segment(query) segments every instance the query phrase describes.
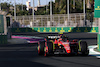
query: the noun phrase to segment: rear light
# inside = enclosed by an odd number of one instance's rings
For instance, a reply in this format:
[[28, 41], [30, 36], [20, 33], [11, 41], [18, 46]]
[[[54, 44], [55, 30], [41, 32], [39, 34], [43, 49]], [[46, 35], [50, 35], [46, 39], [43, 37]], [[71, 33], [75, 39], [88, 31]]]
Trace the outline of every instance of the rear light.
[[73, 41], [74, 43], [74, 40]]
[[73, 39], [73, 42], [77, 42], [76, 38], [74, 41]]

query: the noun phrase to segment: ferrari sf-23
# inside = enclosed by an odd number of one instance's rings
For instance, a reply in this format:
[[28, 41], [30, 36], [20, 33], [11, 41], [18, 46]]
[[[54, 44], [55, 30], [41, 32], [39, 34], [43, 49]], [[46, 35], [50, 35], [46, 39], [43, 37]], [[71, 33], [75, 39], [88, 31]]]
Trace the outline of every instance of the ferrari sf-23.
[[86, 41], [79, 40], [79, 41], [75, 39], [76, 40], [71, 40], [71, 41], [68, 39], [69, 38], [64, 35], [61, 36], [51, 36], [45, 37], [43, 41], [39, 41], [38, 44], [38, 54], [41, 55], [47, 56], [54, 55], [81, 55], [88, 56], [89, 52], [88, 46]]

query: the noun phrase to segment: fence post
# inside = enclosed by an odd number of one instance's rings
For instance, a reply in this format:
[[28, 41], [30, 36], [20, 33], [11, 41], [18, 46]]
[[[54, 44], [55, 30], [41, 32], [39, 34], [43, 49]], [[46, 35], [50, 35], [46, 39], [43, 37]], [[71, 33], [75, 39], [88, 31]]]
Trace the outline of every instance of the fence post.
[[64, 17], [64, 26], [66, 26], [65, 15]]
[[60, 24], [60, 16], [58, 16], [58, 24]]
[[24, 15], [23, 18], [23, 25], [25, 25], [24, 20]]
[[41, 25], [43, 28], [43, 21], [41, 16]]
[[76, 22], [76, 14], [75, 16], [75, 24]]
[[80, 16], [80, 21], [79, 26], [81, 22], [81, 14]]

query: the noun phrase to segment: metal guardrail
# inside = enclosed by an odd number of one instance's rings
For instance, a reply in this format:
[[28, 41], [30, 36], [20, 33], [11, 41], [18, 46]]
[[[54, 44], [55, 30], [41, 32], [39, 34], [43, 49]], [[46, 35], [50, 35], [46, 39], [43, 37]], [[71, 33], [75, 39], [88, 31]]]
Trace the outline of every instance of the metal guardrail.
[[[68, 16], [67, 18], [67, 14], [53, 14], [52, 18], [52, 22], [50, 22], [50, 15], [35, 15], [34, 25], [33, 23], [34, 26], [32, 26], [33, 20], [33, 16], [17, 16], [16, 18], [18, 22], [21, 22], [19, 23], [23, 26], [24, 24], [24, 26], [35, 27], [86, 27], [84, 26], [88, 27], [92, 27], [90, 26], [97, 27], [98, 25], [98, 19], [95, 19], [94, 17], [94, 22], [90, 22], [90, 19], [86, 19], [86, 23], [85, 24], [84, 18], [84, 14], [82, 13], [76, 13], [74, 14], [75, 13], [71, 14], [70, 13], [69, 22], [67, 20]], [[15, 18], [13, 17], [12, 17], [13, 19]]]

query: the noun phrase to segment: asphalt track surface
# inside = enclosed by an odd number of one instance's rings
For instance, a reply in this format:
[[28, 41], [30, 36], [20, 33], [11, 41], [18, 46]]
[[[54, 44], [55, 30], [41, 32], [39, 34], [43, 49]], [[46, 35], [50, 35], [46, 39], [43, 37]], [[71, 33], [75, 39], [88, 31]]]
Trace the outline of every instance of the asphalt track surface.
[[[74, 39], [87, 41], [88, 45], [96, 45], [97, 43], [97, 33], [64, 33], [64, 35], [68, 36], [69, 40], [73, 40]], [[47, 37], [49, 35], [60, 35], [56, 33], [48, 33], [50, 34], [46, 33], [34, 33], [36, 34], [32, 33], [12, 33], [15, 35], [19, 35], [32, 36], [43, 37]]]
[[[51, 56], [49, 57], [39, 56], [37, 52], [37, 45], [36, 43], [34, 44], [22, 44], [16, 45], [18, 44], [14, 45], [0, 45], [0, 67], [100, 67], [100, 59], [98, 59], [94, 56]], [[93, 40], [96, 44], [95, 39], [97, 38], [94, 36], [98, 34], [92, 34], [87, 33], [87, 34], [82, 33], [78, 34], [76, 33], [79, 37], [80, 40], [81, 36], [83, 40], [91, 41], [89, 42], [90, 44]], [[67, 35], [69, 34], [66, 35], [70, 36], [70, 39], [73, 39], [71, 38], [75, 39], [74, 38], [74, 34], [70, 33], [72, 34]], [[42, 35], [37, 35], [40, 36], [45, 36], [49, 34], [40, 34]], [[83, 36], [87, 35], [88, 34], [87, 39]], [[76, 37], [75, 38], [77, 38], [77, 36], [75, 35]], [[90, 34], [90, 39], [89, 37]]]

